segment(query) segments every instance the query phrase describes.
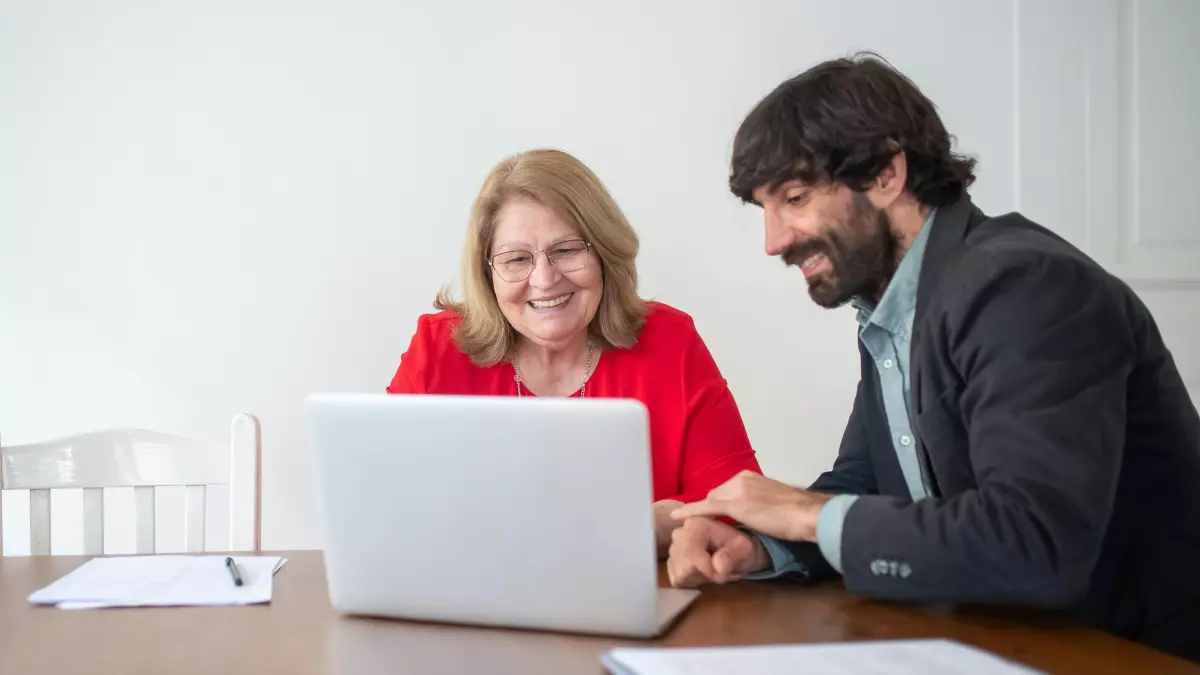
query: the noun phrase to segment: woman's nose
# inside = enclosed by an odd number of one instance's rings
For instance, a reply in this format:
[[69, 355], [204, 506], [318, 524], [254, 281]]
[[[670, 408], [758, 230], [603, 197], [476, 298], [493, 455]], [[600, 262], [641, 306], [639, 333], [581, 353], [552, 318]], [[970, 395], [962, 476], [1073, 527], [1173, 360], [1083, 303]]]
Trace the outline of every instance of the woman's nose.
[[561, 276], [561, 274], [551, 263], [547, 254], [543, 252], [535, 255], [534, 267], [529, 280], [531, 285], [537, 288], [549, 288], [557, 284]]

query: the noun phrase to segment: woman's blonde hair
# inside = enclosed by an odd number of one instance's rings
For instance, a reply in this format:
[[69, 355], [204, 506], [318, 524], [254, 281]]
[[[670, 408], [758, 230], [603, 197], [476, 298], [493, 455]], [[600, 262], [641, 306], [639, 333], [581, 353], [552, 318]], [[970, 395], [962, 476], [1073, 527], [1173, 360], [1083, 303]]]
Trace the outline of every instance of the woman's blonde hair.
[[452, 335], [460, 350], [478, 366], [492, 366], [513, 355], [517, 334], [499, 309], [488, 261], [498, 211], [512, 198], [527, 198], [550, 208], [589, 243], [601, 267], [603, 288], [598, 310], [588, 329], [600, 348], [629, 348], [635, 344], [646, 314], [645, 303], [638, 294], [635, 261], [639, 248], [639, 238], [599, 178], [579, 160], [564, 151], [546, 149], [525, 152], [502, 160], [488, 175], [473, 205], [461, 267], [464, 299], [455, 302], [448, 288], [443, 288], [434, 303], [437, 310], [454, 310], [462, 319]]

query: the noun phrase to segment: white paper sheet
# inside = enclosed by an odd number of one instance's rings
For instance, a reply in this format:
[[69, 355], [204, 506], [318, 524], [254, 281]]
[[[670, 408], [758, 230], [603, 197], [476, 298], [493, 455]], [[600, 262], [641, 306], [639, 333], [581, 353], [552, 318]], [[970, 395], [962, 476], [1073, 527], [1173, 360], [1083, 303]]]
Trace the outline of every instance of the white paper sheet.
[[287, 560], [279, 557], [263, 556], [233, 556], [243, 579], [243, 586], [235, 586], [225, 563], [226, 556], [165, 556], [95, 558], [46, 587], [31, 594], [28, 599], [31, 603], [56, 606], [62, 609], [91, 609], [115, 607], [247, 605], [269, 602], [272, 596], [273, 576]]
[[603, 656], [603, 665], [616, 675], [742, 675], [749, 672], [758, 675], [795, 675], [799, 673], [819, 673], [823, 675], [942, 675], [957, 674], [988, 675], [1030, 675], [1039, 672], [984, 651], [950, 640], [907, 640], [825, 644], [783, 645], [756, 647], [707, 648], [670, 648], [662, 649], [636, 648], [611, 650]]

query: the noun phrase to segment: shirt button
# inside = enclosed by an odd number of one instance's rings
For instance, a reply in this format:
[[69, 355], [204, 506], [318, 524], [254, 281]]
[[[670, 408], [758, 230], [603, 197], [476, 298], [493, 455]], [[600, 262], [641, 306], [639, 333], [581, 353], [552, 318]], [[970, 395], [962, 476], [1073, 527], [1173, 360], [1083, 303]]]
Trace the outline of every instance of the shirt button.
[[888, 369], [892, 368], [894, 364], [892, 359], [888, 358], [883, 361], [883, 364], [884, 368]]
[[902, 446], [907, 446], [911, 445], [912, 441], [911, 437], [907, 435], [902, 435], [899, 440]]

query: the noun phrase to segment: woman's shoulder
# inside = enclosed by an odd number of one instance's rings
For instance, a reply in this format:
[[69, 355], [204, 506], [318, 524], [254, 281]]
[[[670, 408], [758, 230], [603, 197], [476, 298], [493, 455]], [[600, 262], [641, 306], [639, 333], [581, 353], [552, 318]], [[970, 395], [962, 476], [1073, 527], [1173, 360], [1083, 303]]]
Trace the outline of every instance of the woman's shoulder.
[[435, 333], [444, 333], [449, 334], [461, 323], [462, 319], [458, 312], [452, 309], [447, 309], [436, 312], [422, 314], [418, 318], [418, 332], [424, 331]]
[[691, 315], [673, 306], [657, 301], [646, 301], [646, 314], [642, 329], [636, 345], [646, 348], [675, 348], [699, 339], [695, 323]]
[[663, 327], [667, 329], [682, 330], [694, 330], [694, 320], [691, 315], [675, 307], [659, 301], [645, 301], [646, 315], [645, 326], [652, 326], [656, 328]]
[[458, 347], [454, 338], [454, 330], [461, 322], [460, 315], [450, 309], [418, 316], [416, 329], [411, 338], [407, 348], [401, 355], [401, 361], [388, 392], [392, 393], [440, 393], [459, 392], [469, 378], [472, 368], [469, 360]]
[[453, 339], [454, 330], [461, 324], [461, 316], [454, 310], [449, 309], [440, 311], [422, 314], [417, 318], [417, 326], [411, 340], [410, 351], [416, 350], [430, 356], [435, 355], [439, 356], [458, 351]]

